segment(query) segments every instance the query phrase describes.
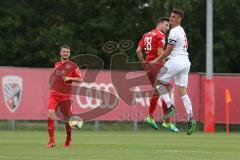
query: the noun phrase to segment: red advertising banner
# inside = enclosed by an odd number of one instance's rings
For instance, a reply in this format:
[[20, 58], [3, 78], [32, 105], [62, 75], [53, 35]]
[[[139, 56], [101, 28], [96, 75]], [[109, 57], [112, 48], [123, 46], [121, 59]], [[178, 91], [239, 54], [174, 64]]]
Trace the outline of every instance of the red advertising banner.
[[[143, 121], [146, 115], [148, 110], [152, 87], [149, 85], [143, 85], [136, 80], [136, 84], [129, 88], [130, 81], [121, 81], [117, 83], [111, 79], [126, 75], [126, 79], [132, 79], [145, 74], [144, 72], [134, 72], [128, 73], [121, 71], [100, 71], [93, 82], [82, 82], [75, 87], [73, 98], [73, 109], [74, 113], [83, 113], [93, 118], [89, 120], [117, 121]], [[47, 69], [15, 68], [17, 67], [2, 67], [0, 70], [0, 78], [2, 85], [0, 85], [0, 119], [33, 120], [43, 120], [47, 119], [47, 107], [49, 90], [48, 86], [49, 77], [53, 69]], [[239, 84], [240, 76], [214, 76], [215, 86], [215, 105], [216, 103], [215, 111], [216, 115], [215, 119], [216, 123], [225, 123], [226, 117], [226, 99], [229, 103], [229, 95], [227, 100], [225, 94], [227, 88], [231, 95], [231, 102], [229, 104], [229, 124], [240, 124], [240, 111], [238, 108], [240, 101], [237, 97], [239, 93], [240, 88]], [[196, 73], [191, 73], [189, 79], [188, 94], [192, 101], [194, 116], [197, 121], [203, 122], [203, 113], [204, 109], [203, 98], [203, 83], [204, 77]], [[177, 112], [173, 118], [176, 121], [186, 121], [186, 113], [181, 100], [178, 95], [177, 89], [174, 87], [171, 95], [177, 108]], [[160, 102], [155, 114], [157, 121], [161, 121], [162, 110]], [[83, 79], [86, 79], [85, 75], [87, 74], [83, 71]], [[111, 93], [113, 95], [111, 99], [107, 93]], [[143, 77], [142, 81], [148, 81], [147, 79]], [[88, 72], [92, 73], [97, 71], [86, 71]], [[81, 91], [85, 88], [85, 92]], [[103, 100], [105, 103], [101, 104]]]
[[[214, 77], [215, 97], [215, 122], [218, 123], [222, 123], [222, 124], [226, 123], [226, 112], [228, 111], [229, 121], [230, 124], [240, 124], [240, 100], [238, 97], [240, 94], [240, 76], [238, 75], [215, 75]], [[203, 85], [204, 80], [206, 76], [202, 76], [201, 79], [201, 84]], [[200, 114], [200, 120], [203, 120], [203, 109]], [[202, 86], [201, 90], [201, 97], [203, 97], [204, 89]], [[202, 100], [200, 105], [204, 105]], [[229, 107], [227, 111], [226, 107]]]

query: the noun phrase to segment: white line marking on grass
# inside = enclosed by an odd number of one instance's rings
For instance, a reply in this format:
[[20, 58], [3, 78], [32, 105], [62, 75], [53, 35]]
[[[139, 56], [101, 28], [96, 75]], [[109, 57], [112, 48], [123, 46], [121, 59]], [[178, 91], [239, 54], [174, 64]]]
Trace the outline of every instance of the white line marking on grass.
[[[0, 155], [0, 159], [5, 159], [3, 160], [10, 159], [15, 159], [19, 160], [20, 157], [18, 156], [6, 156]], [[37, 159], [42, 160], [55, 160], [58, 158], [53, 158], [47, 157], [45, 158], [37, 157]], [[31, 156], [23, 156], [22, 155], [21, 160], [29, 160], [27, 159], [31, 160], [34, 158]]]
[[210, 151], [212, 152], [208, 151], [200, 151], [192, 150], [186, 151], [188, 150], [184, 151], [186, 150], [163, 150], [165, 149], [161, 150], [161, 151], [170, 152], [174, 152], [179, 153], [177, 152], [190, 153], [198, 153], [213, 154], [213, 153], [220, 154], [235, 154], [240, 155], [240, 153], [236, 152], [222, 152]]

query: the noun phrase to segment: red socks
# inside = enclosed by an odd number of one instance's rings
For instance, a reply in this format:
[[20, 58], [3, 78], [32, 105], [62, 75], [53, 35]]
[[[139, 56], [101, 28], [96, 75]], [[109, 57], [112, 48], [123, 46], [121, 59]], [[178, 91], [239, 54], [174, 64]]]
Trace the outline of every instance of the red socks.
[[68, 123], [65, 123], [65, 127], [67, 136], [66, 141], [71, 141], [71, 128]]
[[[55, 141], [54, 138], [54, 120], [50, 119], [48, 119], [48, 128], [49, 140], [50, 142], [54, 142]], [[66, 141], [71, 141], [71, 127], [67, 124], [69, 123], [65, 123], [65, 127], [67, 136]]]
[[154, 95], [151, 97], [149, 111], [149, 116], [152, 118], [154, 118], [153, 114], [156, 108], [159, 96]]
[[[152, 118], [154, 118], [153, 114], [156, 108], [159, 96], [154, 95], [151, 97], [149, 111], [149, 116]], [[164, 114], [167, 112], [167, 105], [162, 99], [162, 106]], [[167, 123], [171, 122], [171, 118], [169, 116], [166, 120]]]
[[[167, 112], [167, 105], [165, 101], [163, 99], [162, 102], [162, 106], [164, 114]], [[171, 122], [171, 118], [169, 116], [166, 120], [167, 123]]]
[[54, 142], [54, 120], [48, 118], [48, 131], [50, 142]]

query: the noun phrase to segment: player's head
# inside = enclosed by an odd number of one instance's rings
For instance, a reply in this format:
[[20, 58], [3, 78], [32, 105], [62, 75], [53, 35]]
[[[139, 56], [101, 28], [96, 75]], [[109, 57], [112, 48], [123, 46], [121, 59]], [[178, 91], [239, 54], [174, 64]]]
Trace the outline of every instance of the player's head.
[[170, 25], [173, 27], [180, 25], [182, 20], [184, 16], [184, 11], [181, 9], [174, 8], [171, 13], [170, 18]]
[[169, 19], [166, 17], [162, 17], [157, 20], [157, 24], [156, 28], [160, 31], [164, 33], [166, 33], [169, 29]]
[[66, 60], [70, 57], [70, 54], [71, 50], [70, 46], [66, 45], [64, 45], [60, 47], [60, 51], [61, 59]]

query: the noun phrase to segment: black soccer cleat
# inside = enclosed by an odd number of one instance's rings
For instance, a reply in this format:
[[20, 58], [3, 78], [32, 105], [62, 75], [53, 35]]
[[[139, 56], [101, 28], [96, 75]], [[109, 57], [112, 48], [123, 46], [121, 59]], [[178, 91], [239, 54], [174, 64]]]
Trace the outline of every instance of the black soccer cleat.
[[166, 110], [168, 111], [164, 114], [163, 119], [164, 121], [169, 117], [173, 115], [176, 111], [176, 108], [172, 105]]

